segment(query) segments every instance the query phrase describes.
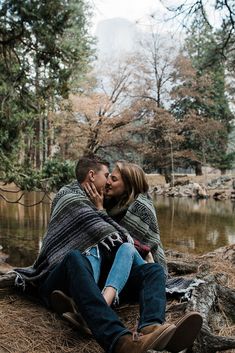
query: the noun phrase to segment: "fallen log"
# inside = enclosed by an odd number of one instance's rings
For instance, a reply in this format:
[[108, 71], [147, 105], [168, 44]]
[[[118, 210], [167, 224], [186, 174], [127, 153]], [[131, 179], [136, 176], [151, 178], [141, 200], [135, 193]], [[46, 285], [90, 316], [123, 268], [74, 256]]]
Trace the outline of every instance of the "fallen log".
[[235, 338], [229, 337], [218, 336], [212, 333], [211, 332], [209, 328], [206, 328], [203, 324], [203, 327], [199, 336], [195, 342], [192, 351], [194, 353], [215, 353], [220, 351], [233, 350], [235, 347]]
[[168, 261], [167, 263], [168, 267], [168, 271], [175, 274], [176, 275], [184, 275], [194, 273], [196, 273], [198, 269], [198, 263], [194, 262], [193, 263], [189, 263], [181, 261]]
[[14, 287], [14, 286], [16, 275], [15, 273], [6, 273], [1, 275], [0, 276], [0, 289], [5, 288], [9, 288]]

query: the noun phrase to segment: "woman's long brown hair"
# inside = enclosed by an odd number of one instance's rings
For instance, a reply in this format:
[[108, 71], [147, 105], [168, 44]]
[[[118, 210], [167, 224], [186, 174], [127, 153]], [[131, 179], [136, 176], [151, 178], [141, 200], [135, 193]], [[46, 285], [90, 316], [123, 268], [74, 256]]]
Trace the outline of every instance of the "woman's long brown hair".
[[136, 164], [123, 161], [117, 161], [115, 167], [115, 168], [120, 174], [123, 180], [125, 187], [125, 191], [123, 195], [119, 201], [118, 204], [119, 207], [128, 207], [140, 193], [146, 193], [149, 189], [149, 187], [146, 176], [142, 168]]

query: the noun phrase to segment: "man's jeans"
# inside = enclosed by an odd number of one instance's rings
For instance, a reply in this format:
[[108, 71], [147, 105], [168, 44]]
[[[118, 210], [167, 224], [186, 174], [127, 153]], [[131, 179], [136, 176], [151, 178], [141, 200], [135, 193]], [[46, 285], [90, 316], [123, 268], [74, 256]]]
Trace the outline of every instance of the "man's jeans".
[[[46, 303], [50, 305], [50, 295], [55, 290], [60, 290], [73, 298], [79, 310], [98, 343], [103, 347], [106, 352], [112, 352], [115, 344], [118, 338], [129, 331], [122, 323], [116, 314], [107, 304], [104, 299], [98, 286], [95, 282], [91, 266], [86, 256], [81, 254], [77, 249], [68, 253], [60, 264], [57, 265], [49, 274], [44, 282], [39, 289], [39, 293]], [[134, 267], [131, 271], [129, 279], [127, 284], [124, 288], [128, 295], [136, 294], [139, 298], [140, 310], [140, 317], [139, 328], [155, 323], [160, 323], [164, 322], [166, 301], [165, 292], [165, 276], [162, 266], [158, 264], [146, 264]]]

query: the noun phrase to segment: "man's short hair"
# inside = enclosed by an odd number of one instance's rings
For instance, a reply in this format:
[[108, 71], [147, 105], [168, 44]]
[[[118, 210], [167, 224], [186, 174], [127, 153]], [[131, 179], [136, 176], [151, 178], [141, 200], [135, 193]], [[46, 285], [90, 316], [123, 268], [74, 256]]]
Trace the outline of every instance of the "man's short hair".
[[109, 162], [97, 156], [85, 156], [81, 158], [77, 163], [75, 171], [77, 180], [80, 183], [82, 183], [85, 179], [88, 173], [91, 169], [97, 172], [100, 171], [103, 165], [107, 166], [109, 169]]

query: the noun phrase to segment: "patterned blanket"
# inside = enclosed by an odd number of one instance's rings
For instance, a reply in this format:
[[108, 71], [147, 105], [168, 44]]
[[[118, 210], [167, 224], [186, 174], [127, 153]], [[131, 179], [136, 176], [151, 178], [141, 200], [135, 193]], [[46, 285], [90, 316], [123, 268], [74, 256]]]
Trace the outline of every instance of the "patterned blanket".
[[[167, 268], [166, 260], [162, 244], [160, 238], [160, 233], [157, 218], [156, 211], [151, 198], [149, 194], [139, 194], [135, 201], [130, 205], [126, 211], [124, 216], [119, 223], [123, 227], [127, 230], [133, 238], [138, 240], [142, 243], [149, 246], [153, 255], [155, 262], [160, 263], [163, 267], [166, 274], [168, 273]], [[123, 210], [114, 207], [112, 210], [108, 210], [108, 214], [112, 217], [117, 216], [118, 212], [123, 212]]]
[[134, 242], [128, 232], [108, 216], [106, 212], [98, 211], [89, 199], [84, 191], [78, 183], [74, 182], [75, 183], [65, 186], [58, 192], [53, 201], [52, 205], [51, 218], [49, 223], [47, 232], [44, 237], [42, 246], [38, 257], [33, 265], [29, 267], [15, 269], [15, 271], [23, 282], [31, 281], [35, 281], [43, 277], [50, 270], [63, 259], [66, 254], [71, 250], [78, 249], [84, 253], [91, 247], [113, 236], [113, 239], [121, 239], [124, 241]]
[[[155, 262], [159, 262], [164, 268], [166, 275], [168, 274], [165, 255], [161, 241], [156, 212], [151, 197], [147, 194], [140, 194], [135, 201], [131, 204], [127, 210], [119, 209], [114, 207], [107, 213], [112, 217], [118, 217], [118, 215], [125, 214], [119, 221], [119, 224], [129, 231], [130, 235], [135, 239], [137, 239], [142, 243], [150, 246]], [[174, 277], [172, 278], [167, 278], [166, 285], [166, 291], [168, 295], [175, 296], [180, 296], [182, 300], [187, 300], [189, 299], [194, 288], [205, 282], [196, 278]]]

